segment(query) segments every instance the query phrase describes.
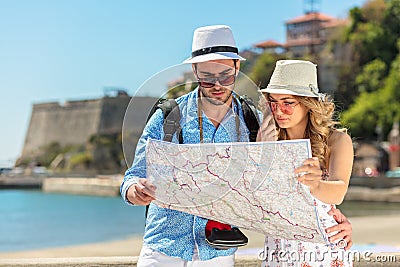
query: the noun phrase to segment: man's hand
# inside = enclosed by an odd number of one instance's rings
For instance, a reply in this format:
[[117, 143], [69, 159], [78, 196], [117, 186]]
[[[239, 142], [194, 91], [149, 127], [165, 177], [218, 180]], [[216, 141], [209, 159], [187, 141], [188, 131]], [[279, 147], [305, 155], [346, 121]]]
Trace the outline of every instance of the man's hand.
[[327, 228], [326, 231], [328, 233], [336, 232], [337, 231], [338, 232], [330, 237], [329, 236], [329, 241], [332, 242], [337, 241], [342, 239], [345, 241], [344, 246], [345, 244], [344, 249], [346, 250], [350, 249], [353, 243], [352, 240], [352, 227], [350, 221], [343, 215], [339, 209], [333, 208], [328, 212], [329, 215], [333, 215], [334, 219], [339, 223], [337, 225]]
[[155, 200], [154, 195], [155, 197], [155, 191], [156, 187], [151, 183], [144, 178], [140, 178], [137, 183], [130, 186], [127, 192], [127, 200], [131, 203], [137, 205], [149, 205], [152, 200]]

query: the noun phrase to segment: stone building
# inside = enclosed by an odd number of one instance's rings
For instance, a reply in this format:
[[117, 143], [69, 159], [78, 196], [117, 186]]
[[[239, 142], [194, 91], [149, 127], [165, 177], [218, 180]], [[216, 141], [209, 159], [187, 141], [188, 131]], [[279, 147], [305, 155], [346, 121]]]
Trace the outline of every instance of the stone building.
[[337, 86], [338, 82], [337, 78], [340, 67], [337, 62], [348, 62], [351, 57], [351, 50], [345, 45], [334, 45], [331, 49], [328, 54], [324, 54], [330, 37], [335, 34], [340, 27], [346, 26], [349, 20], [336, 18], [316, 11], [307, 12], [303, 15], [296, 17], [285, 22], [286, 28], [286, 42], [280, 43], [271, 39], [257, 43], [253, 45], [254, 49], [259, 51], [273, 53], [285, 53], [289, 59], [302, 59], [312, 57], [314, 63], [318, 64], [318, 79], [319, 86], [323, 91], [333, 95]]
[[301, 58], [307, 55], [318, 54], [322, 52], [326, 45], [329, 36], [334, 32], [337, 27], [347, 25], [347, 20], [340, 19], [318, 12], [309, 12], [305, 14], [289, 20], [285, 22], [286, 28], [286, 42], [282, 43], [272, 40], [263, 41], [252, 45], [255, 47], [267, 51], [274, 51], [278, 48], [283, 48], [285, 52], [294, 58]]
[[[121, 135], [125, 116], [128, 106], [131, 101], [131, 97], [123, 91], [118, 91], [116, 95], [102, 97], [97, 99], [70, 101], [61, 104], [57, 102], [43, 103], [33, 105], [31, 117], [25, 140], [20, 162], [26, 159], [30, 159], [43, 153], [44, 148], [55, 142], [61, 147], [72, 145], [77, 145], [86, 146], [91, 138], [98, 136], [110, 136], [117, 137]], [[127, 117], [133, 118], [140, 117], [139, 121], [145, 121], [146, 116], [158, 98], [150, 97], [134, 97], [134, 103], [137, 107], [134, 114]], [[129, 131], [137, 133], [141, 133], [144, 127], [144, 123], [140, 123], [129, 124]], [[105, 150], [98, 147], [92, 150], [99, 155], [91, 155], [94, 159], [100, 162], [105, 158], [100, 156]], [[130, 140], [130, 145], [135, 147], [138, 137], [136, 133], [134, 140]], [[121, 150], [121, 142], [115, 145]], [[104, 161], [103, 166], [108, 165]]]

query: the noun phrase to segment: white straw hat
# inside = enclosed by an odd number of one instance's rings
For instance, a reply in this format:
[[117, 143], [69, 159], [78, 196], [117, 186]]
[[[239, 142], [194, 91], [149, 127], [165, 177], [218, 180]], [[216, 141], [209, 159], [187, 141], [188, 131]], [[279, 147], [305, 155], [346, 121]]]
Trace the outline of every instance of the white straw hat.
[[193, 38], [192, 49], [192, 56], [184, 61], [183, 63], [196, 63], [208, 61], [212, 60], [227, 59], [231, 59], [246, 60], [238, 55], [238, 49], [236, 46], [232, 31], [230, 27], [225, 25], [215, 25], [213, 26], [209, 26], [201, 27], [195, 30]]
[[278, 60], [276, 64], [274, 71], [271, 77], [267, 88], [262, 89], [259, 91], [264, 92], [278, 94], [287, 94], [300, 96], [324, 98], [324, 95], [319, 92], [317, 81], [317, 72], [316, 65], [310, 61], [298, 60]]

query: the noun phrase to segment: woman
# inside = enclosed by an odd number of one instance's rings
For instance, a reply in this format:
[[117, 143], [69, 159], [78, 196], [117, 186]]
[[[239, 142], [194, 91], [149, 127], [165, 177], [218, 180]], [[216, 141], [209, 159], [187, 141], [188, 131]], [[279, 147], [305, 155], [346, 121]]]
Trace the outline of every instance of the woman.
[[[325, 223], [332, 220], [327, 214], [333, 204], [341, 204], [347, 191], [353, 163], [353, 150], [351, 138], [343, 129], [335, 129], [337, 122], [333, 121], [334, 104], [323, 94], [319, 93], [317, 85], [317, 76], [316, 65], [308, 61], [296, 60], [282, 60], [277, 62], [269, 84], [266, 88], [261, 90], [263, 97], [260, 103], [265, 119], [258, 137], [260, 141], [270, 139], [271, 134], [275, 134], [278, 140], [310, 139], [313, 157], [306, 160], [302, 166], [298, 167], [295, 171], [298, 181], [309, 187], [311, 195], [315, 198], [315, 205], [320, 214], [324, 214], [326, 218], [320, 218], [320, 222], [324, 228], [329, 226]], [[352, 266], [352, 261], [346, 257], [343, 249], [346, 244], [339, 242], [335, 247], [324, 244], [318, 244], [300, 241], [275, 239], [267, 236], [265, 242], [265, 254], [274, 250], [282, 254], [267, 255], [263, 266], [299, 266], [303, 267], [314, 266]], [[271, 130], [271, 125], [267, 123], [269, 110], [271, 111], [276, 124], [276, 129]]]

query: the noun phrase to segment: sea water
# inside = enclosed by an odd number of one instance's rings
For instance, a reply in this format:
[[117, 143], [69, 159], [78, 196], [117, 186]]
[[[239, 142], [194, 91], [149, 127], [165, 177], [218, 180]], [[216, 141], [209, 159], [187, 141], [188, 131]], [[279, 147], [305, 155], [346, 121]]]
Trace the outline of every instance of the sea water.
[[0, 252], [28, 250], [106, 241], [121, 239], [135, 235], [142, 236], [144, 229], [145, 207], [128, 206], [120, 197], [108, 197], [86, 196], [46, 193], [34, 190], [0, 190]]
[[[133, 236], [142, 237], [144, 230], [145, 208], [138, 206], [130, 206], [123, 202], [122, 197], [101, 197], [46, 193], [36, 190], [0, 190], [0, 252], [17, 251], [65, 246], [122, 239]], [[394, 214], [400, 214], [400, 203], [360, 202], [346, 202], [338, 207], [349, 217], [360, 216]]]

